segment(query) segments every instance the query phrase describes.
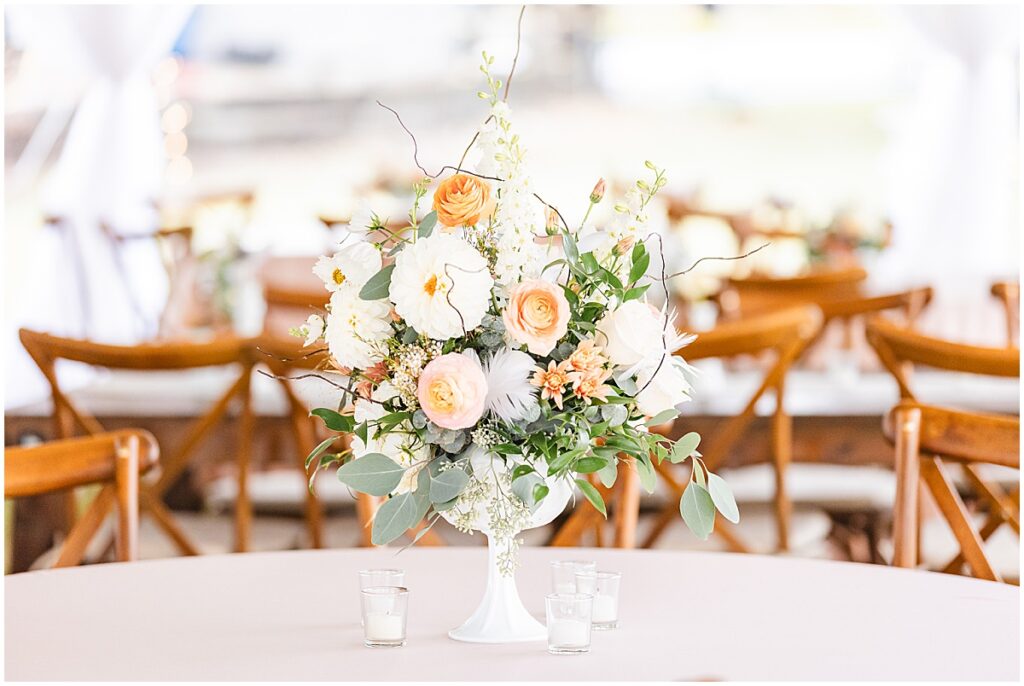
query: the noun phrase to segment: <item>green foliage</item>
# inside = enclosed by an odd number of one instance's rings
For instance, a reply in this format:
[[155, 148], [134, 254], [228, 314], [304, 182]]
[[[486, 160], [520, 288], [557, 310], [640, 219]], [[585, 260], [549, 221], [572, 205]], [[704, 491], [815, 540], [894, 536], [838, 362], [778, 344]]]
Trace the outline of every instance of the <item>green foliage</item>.
[[370, 301], [383, 299], [388, 297], [392, 275], [395, 265], [393, 264], [383, 268], [368, 280], [360, 291], [359, 296], [361, 299]]
[[685, 522], [690, 529], [699, 539], [706, 540], [713, 531], [714, 527], [715, 506], [711, 496], [706, 488], [698, 483], [691, 482], [686, 488], [680, 501], [680, 511]]
[[400, 536], [419, 521], [417, 504], [412, 493], [405, 493], [391, 498], [382, 503], [378, 509], [374, 518], [371, 535], [371, 540], [374, 545], [386, 545]]
[[335, 411], [325, 408], [312, 409], [311, 415], [319, 417], [324, 423], [327, 428], [333, 431], [344, 433], [350, 433], [354, 428], [355, 424], [354, 417], [343, 415]]
[[583, 494], [587, 499], [603, 516], [607, 517], [607, 512], [605, 504], [602, 497], [594, 485], [583, 479], [575, 479], [575, 482]]
[[405, 469], [386, 456], [378, 453], [372, 453], [351, 461], [341, 466], [337, 472], [337, 479], [359, 492], [377, 496], [389, 495], [398, 485], [404, 475]]

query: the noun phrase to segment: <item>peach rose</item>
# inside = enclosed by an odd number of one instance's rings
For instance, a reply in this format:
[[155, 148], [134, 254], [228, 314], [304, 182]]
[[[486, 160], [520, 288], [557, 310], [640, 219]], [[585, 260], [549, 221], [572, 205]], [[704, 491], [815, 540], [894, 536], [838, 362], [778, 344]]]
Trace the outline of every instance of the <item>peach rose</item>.
[[568, 302], [558, 285], [539, 279], [522, 281], [511, 290], [508, 304], [502, 315], [506, 329], [513, 340], [526, 345], [531, 353], [542, 356], [550, 353], [557, 343], [567, 332], [570, 310]]
[[420, 373], [417, 390], [418, 399], [424, 412], [433, 423], [446, 429], [463, 429], [475, 425], [484, 412], [487, 389], [486, 379], [478, 361], [468, 355], [456, 353], [448, 353], [429, 362]]
[[440, 183], [434, 194], [433, 208], [437, 213], [437, 219], [440, 224], [447, 227], [470, 226], [475, 225], [482, 216], [487, 216], [493, 212], [494, 204], [491, 200], [491, 190], [489, 184], [485, 181], [466, 174], [456, 174]]

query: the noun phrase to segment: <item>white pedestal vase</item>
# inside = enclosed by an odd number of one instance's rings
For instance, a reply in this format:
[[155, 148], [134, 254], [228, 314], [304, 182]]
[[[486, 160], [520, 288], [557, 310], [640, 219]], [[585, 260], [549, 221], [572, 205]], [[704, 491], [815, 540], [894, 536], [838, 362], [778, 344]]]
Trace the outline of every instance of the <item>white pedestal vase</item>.
[[[546, 627], [528, 612], [520, 599], [513, 574], [503, 575], [499, 565], [499, 557], [503, 551], [501, 544], [492, 537], [488, 531], [487, 516], [483, 508], [478, 507], [475, 516], [473, 529], [478, 530], [488, 536], [488, 576], [484, 596], [477, 608], [468, 620], [447, 635], [454, 640], [477, 643], [508, 643], [545, 640], [547, 636]], [[525, 529], [540, 527], [549, 523], [564, 509], [573, 492], [571, 482], [564, 479], [555, 480], [545, 479], [550, 491], [537, 510], [533, 512]], [[478, 455], [473, 460], [475, 474], [487, 473], [479, 468], [490, 456]], [[453, 510], [442, 514], [450, 523], [454, 520]]]

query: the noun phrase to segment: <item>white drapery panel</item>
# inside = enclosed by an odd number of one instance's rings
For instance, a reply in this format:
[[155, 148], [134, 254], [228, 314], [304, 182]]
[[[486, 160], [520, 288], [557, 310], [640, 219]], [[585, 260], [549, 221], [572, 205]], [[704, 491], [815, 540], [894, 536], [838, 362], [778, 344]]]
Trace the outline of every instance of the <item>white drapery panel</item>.
[[[81, 83], [81, 97], [56, 163], [40, 190], [40, 204], [45, 215], [60, 218], [56, 226], [40, 231], [32, 242], [31, 266], [27, 271], [13, 323], [65, 335], [82, 336], [104, 341], [130, 343], [154, 334], [168, 287], [157, 246], [150, 239], [114, 240], [152, 232], [158, 225], [154, 203], [160, 194], [164, 163], [158, 108], [149, 75], [157, 61], [169, 52], [193, 8], [186, 6], [150, 5], [88, 5], [62, 6], [22, 5], [7, 8], [10, 30], [21, 46], [45, 59], [55, 80], [75, 79]], [[42, 390], [27, 358], [13, 340], [15, 354], [8, 356], [7, 404], [30, 400]]]
[[890, 213], [895, 227], [893, 246], [879, 259], [877, 279], [887, 282], [927, 282], [936, 289], [936, 299], [922, 323], [930, 332], [956, 339], [998, 345], [1004, 326], [997, 308], [982, 306], [990, 300], [988, 288], [996, 278], [1015, 278], [1019, 272], [1019, 225], [1017, 200], [1019, 75], [1017, 66], [1019, 43], [1019, 9], [1015, 6], [900, 7], [900, 13], [920, 35], [925, 53], [914, 100], [896, 120], [887, 165]]

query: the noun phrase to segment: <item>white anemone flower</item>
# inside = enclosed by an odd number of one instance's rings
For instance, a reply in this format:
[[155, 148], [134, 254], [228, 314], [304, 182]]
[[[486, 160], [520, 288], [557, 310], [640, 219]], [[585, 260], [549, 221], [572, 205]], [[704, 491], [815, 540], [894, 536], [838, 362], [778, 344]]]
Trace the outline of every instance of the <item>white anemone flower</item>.
[[357, 241], [343, 247], [332, 256], [321, 256], [313, 268], [314, 274], [321, 278], [329, 291], [346, 290], [356, 295], [370, 278], [382, 269], [382, 259], [380, 253], [375, 247], [364, 241]]
[[397, 255], [390, 285], [390, 297], [398, 314], [415, 330], [436, 340], [445, 340], [462, 335], [480, 325], [487, 310], [494, 284], [486, 259], [463, 239], [453, 235], [435, 233], [408, 246]]
[[332, 293], [325, 337], [331, 356], [342, 366], [351, 368], [364, 369], [383, 359], [386, 352], [384, 341], [392, 335], [389, 315], [391, 310], [386, 300], [367, 301], [359, 298], [357, 294], [346, 290], [339, 290]]
[[529, 382], [537, 363], [531, 356], [524, 352], [505, 347], [497, 351], [483, 366], [488, 390], [485, 407], [508, 424], [527, 418], [531, 407], [537, 404], [537, 393], [539, 389]]

